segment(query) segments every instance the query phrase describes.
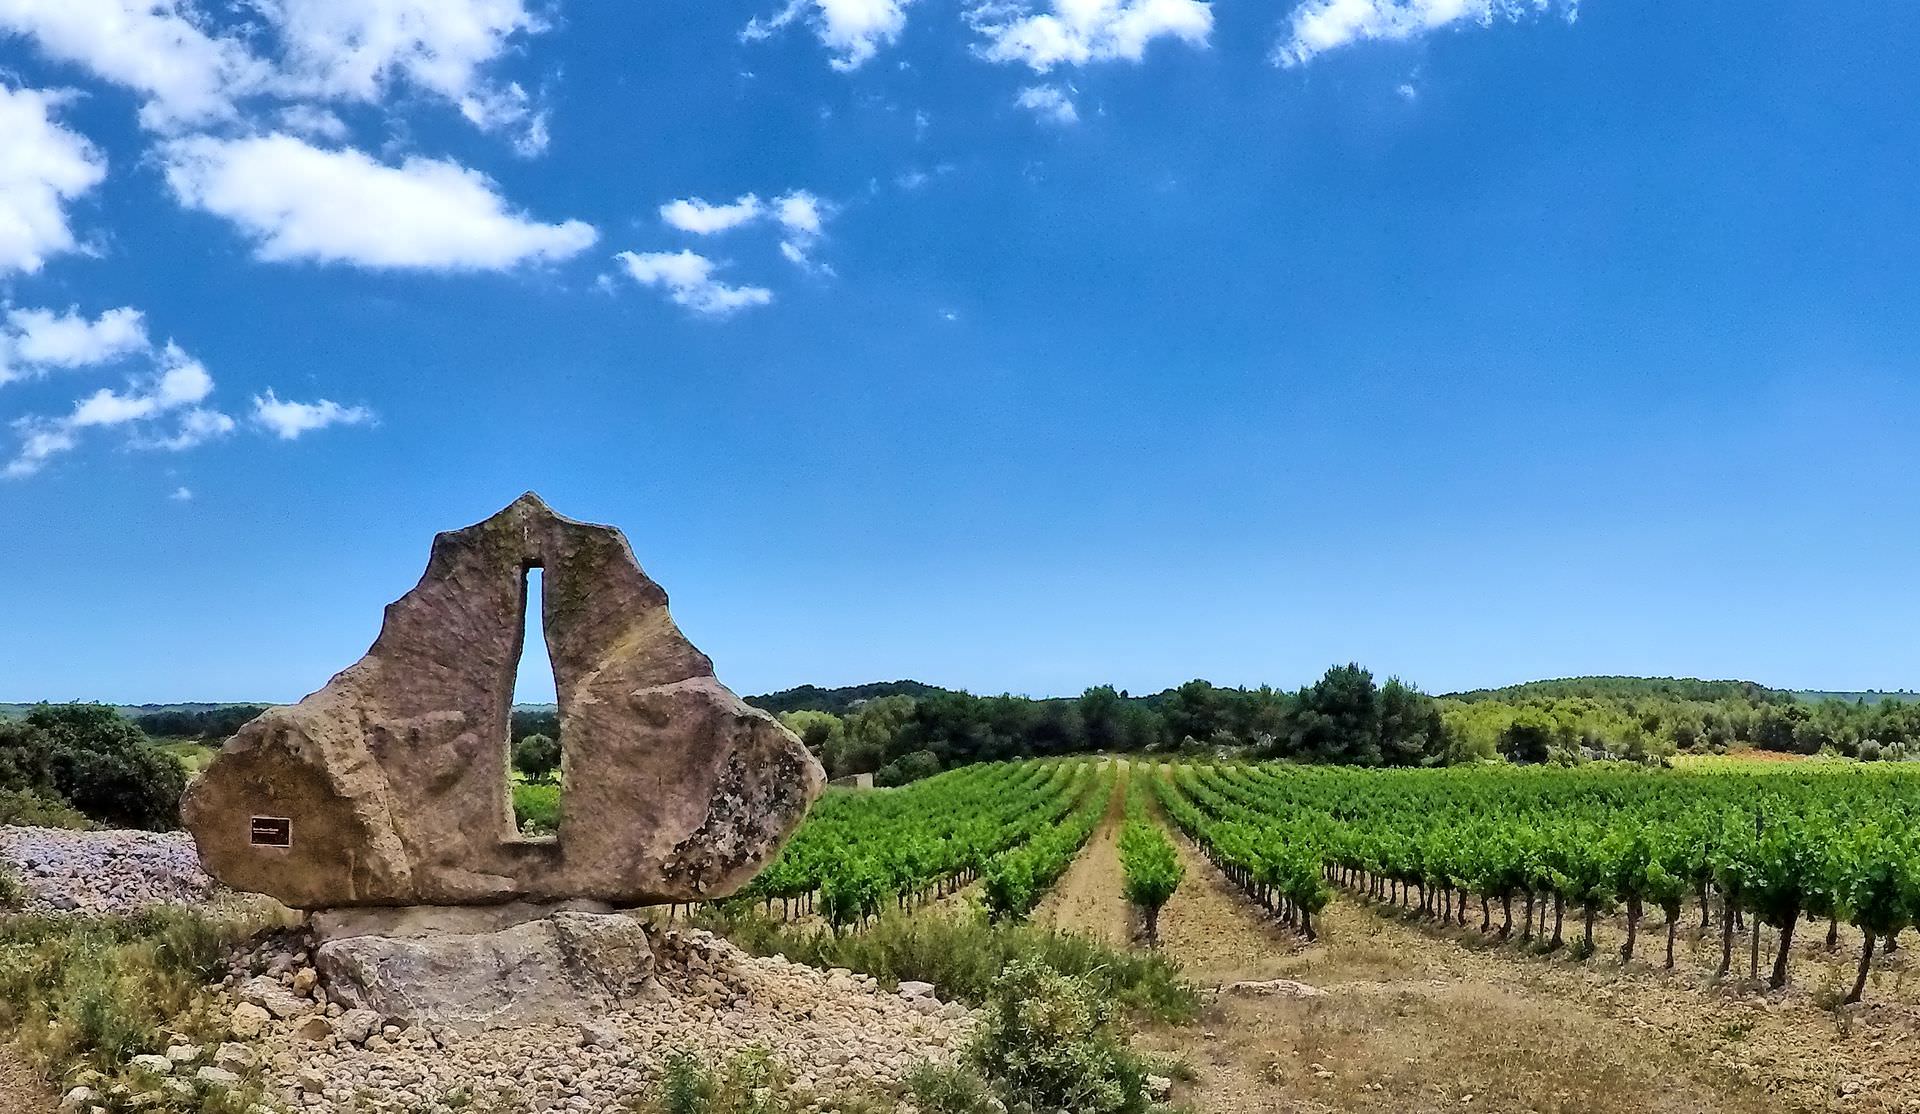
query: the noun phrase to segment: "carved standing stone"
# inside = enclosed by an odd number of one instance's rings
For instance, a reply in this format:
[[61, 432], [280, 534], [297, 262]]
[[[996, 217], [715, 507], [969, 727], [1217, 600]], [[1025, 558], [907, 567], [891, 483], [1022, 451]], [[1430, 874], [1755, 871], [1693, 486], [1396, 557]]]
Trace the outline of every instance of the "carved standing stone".
[[[710, 660], [684, 638], [668, 613], [666, 593], [642, 572], [621, 532], [560, 517], [531, 492], [483, 523], [437, 536], [423, 580], [387, 609], [383, 630], [365, 657], [295, 706], [272, 709], [244, 727], [188, 790], [182, 809], [209, 873], [238, 889], [268, 894], [295, 908], [554, 902], [582, 898], [623, 905], [715, 898], [736, 890], [776, 853], [822, 788], [823, 770], [798, 739], [770, 716], [743, 703], [715, 679]], [[509, 715], [525, 626], [527, 570], [543, 568], [542, 622], [556, 679], [563, 746], [564, 809], [557, 840], [524, 839], [516, 832], [507, 788]]]

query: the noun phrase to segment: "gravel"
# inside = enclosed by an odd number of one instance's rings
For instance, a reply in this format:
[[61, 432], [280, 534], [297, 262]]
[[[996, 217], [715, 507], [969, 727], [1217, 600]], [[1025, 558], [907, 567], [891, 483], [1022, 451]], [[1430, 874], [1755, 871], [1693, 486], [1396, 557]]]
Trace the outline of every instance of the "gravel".
[[[940, 1002], [931, 989], [913, 985], [905, 995], [843, 969], [824, 971], [775, 957], [756, 958], [705, 932], [663, 931], [653, 935], [657, 977], [664, 992], [650, 1001], [563, 1025], [530, 1026], [463, 1037], [443, 1028], [369, 1023], [374, 1019], [327, 1003], [324, 985], [311, 986], [298, 1017], [261, 1019], [252, 1003], [269, 999], [268, 981], [290, 996], [309, 956], [297, 937], [278, 942], [278, 954], [253, 953], [226, 981], [230, 1007], [245, 1016], [242, 1032], [261, 1026], [248, 1043], [268, 1092], [292, 1109], [324, 1114], [447, 1110], [462, 1107], [540, 1112], [599, 1111], [624, 1107], [652, 1090], [674, 1052], [691, 1052], [711, 1069], [748, 1050], [763, 1050], [788, 1071], [793, 1088], [825, 1099], [857, 1092], [889, 1097], [915, 1064], [952, 1063], [971, 1034], [976, 1019], [963, 1005]], [[309, 1024], [316, 1017], [331, 1018], [331, 1026]]]
[[160, 904], [199, 904], [215, 895], [216, 883], [201, 869], [196, 848], [189, 834], [117, 830], [92, 832], [12, 826], [0, 828], [0, 862], [17, 874], [27, 894], [27, 911], [96, 914], [126, 914]]

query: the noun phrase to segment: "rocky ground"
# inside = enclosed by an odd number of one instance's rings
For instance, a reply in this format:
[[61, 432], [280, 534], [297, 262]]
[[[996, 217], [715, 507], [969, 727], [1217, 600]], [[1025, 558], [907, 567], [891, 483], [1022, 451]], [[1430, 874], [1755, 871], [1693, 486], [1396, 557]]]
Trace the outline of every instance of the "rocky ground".
[[295, 1109], [362, 1112], [450, 1110], [465, 1107], [527, 1111], [596, 1111], [617, 1108], [647, 1093], [660, 1080], [669, 1056], [689, 1052], [711, 1067], [758, 1050], [782, 1066], [795, 1090], [827, 1098], [853, 1094], [890, 1095], [916, 1063], [948, 1063], [970, 1033], [973, 1017], [959, 1004], [942, 1004], [925, 983], [888, 990], [866, 976], [753, 957], [704, 932], [664, 930], [655, 934], [655, 975], [663, 990], [652, 1001], [566, 1025], [540, 1025], [463, 1036], [441, 1027], [399, 1027], [372, 1013], [329, 1004], [299, 937], [284, 938], [239, 962], [226, 982], [234, 1041], [214, 1047], [177, 1047], [170, 1077], [206, 1079], [207, 1070], [244, 1075], [256, 1068], [268, 1094]]
[[0, 862], [18, 876], [27, 893], [27, 912], [131, 913], [153, 905], [203, 903], [215, 896], [217, 885], [201, 868], [193, 840], [185, 833], [155, 833], [119, 830], [91, 832], [29, 827], [0, 827]]

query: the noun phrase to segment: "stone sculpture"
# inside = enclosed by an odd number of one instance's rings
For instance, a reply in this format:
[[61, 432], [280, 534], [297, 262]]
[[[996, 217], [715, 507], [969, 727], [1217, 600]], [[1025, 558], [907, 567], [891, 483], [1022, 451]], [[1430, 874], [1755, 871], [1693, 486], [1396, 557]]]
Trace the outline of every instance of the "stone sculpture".
[[[823, 787], [823, 770], [798, 739], [770, 716], [746, 705], [716, 680], [710, 660], [687, 641], [668, 614], [666, 593], [642, 572], [621, 532], [560, 517], [530, 492], [479, 525], [438, 535], [421, 583], [387, 609], [383, 630], [367, 655], [296, 706], [272, 709], [244, 727], [188, 790], [182, 810], [208, 872], [236, 889], [268, 894], [299, 909], [588, 901], [609, 907], [713, 899], [736, 891], [777, 851]], [[524, 633], [528, 569], [543, 568], [542, 622], [556, 678], [563, 749], [564, 808], [557, 839], [524, 839], [515, 828], [508, 790], [508, 718]]]

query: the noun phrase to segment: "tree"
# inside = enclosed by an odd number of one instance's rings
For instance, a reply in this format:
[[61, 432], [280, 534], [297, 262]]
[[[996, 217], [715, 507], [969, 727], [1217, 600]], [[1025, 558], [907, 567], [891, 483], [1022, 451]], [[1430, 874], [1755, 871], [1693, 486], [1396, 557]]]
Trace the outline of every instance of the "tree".
[[531, 781], [547, 781], [552, 779], [561, 765], [562, 755], [560, 743], [552, 737], [542, 734], [531, 734], [521, 739], [512, 747], [512, 761], [514, 768]]
[[1527, 708], [1517, 714], [1500, 736], [1499, 748], [1512, 762], [1535, 764], [1546, 762], [1551, 756], [1555, 735], [1554, 725], [1550, 717], [1537, 709]]
[[1355, 663], [1329, 668], [1320, 680], [1299, 692], [1291, 745], [1296, 757], [1309, 761], [1377, 766], [1385, 760], [1381, 749], [1379, 692], [1370, 672]]
[[142, 731], [110, 706], [93, 704], [40, 705], [30, 712], [9, 749], [10, 757], [0, 759], [0, 769], [26, 770], [26, 781], [16, 788], [49, 791], [98, 822], [113, 826], [165, 831], [179, 826], [179, 800], [187, 781], [185, 768], [172, 756], [150, 745]]

